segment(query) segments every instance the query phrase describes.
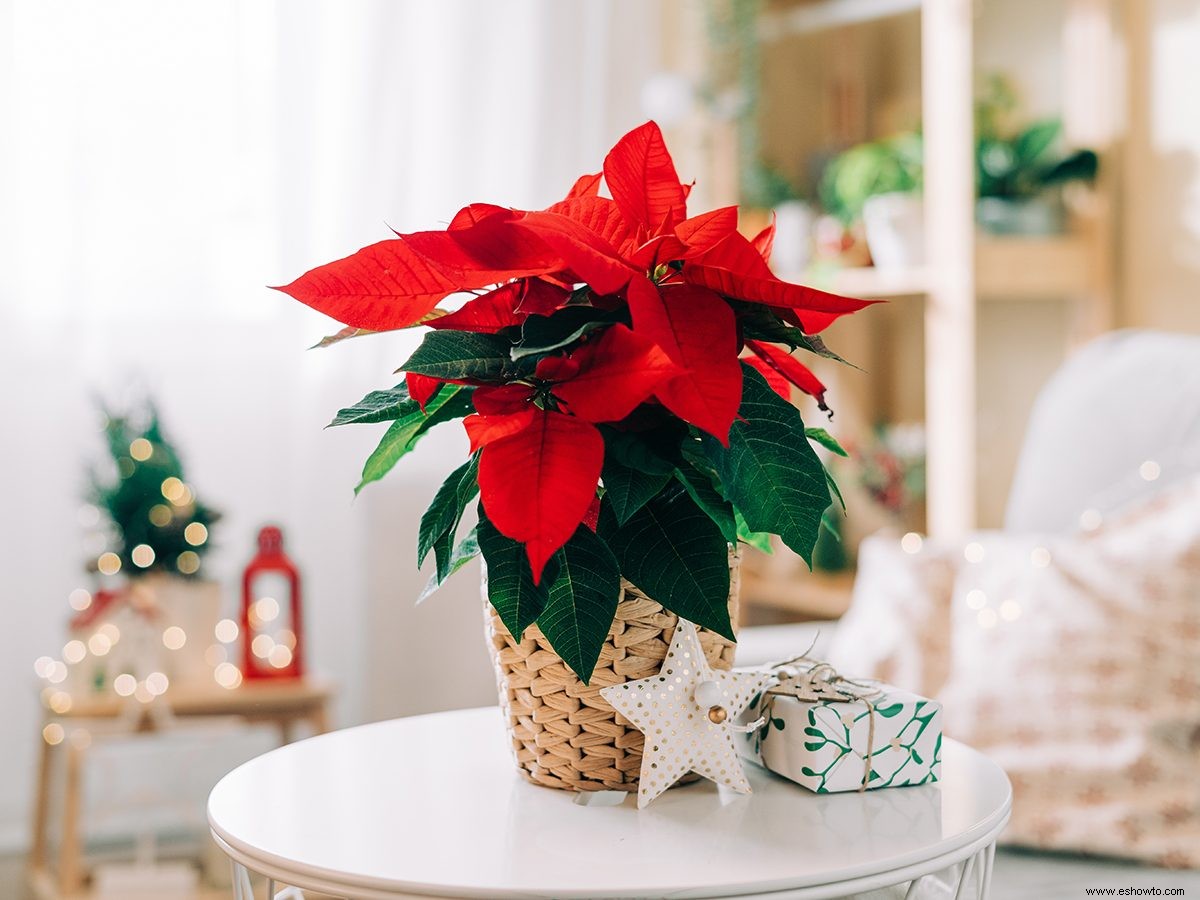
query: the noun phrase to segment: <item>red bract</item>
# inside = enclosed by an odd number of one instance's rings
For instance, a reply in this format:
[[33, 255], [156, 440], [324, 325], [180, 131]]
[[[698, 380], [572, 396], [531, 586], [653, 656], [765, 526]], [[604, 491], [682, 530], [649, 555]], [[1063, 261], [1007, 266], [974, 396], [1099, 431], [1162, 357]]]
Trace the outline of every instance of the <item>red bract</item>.
[[828, 410], [824, 398], [826, 390], [825, 385], [805, 366], [789, 353], [774, 345], [754, 340], [747, 342], [747, 347], [768, 367], [785, 379], [816, 399], [821, 410]]
[[417, 402], [423, 412], [427, 403], [440, 389], [442, 382], [437, 379], [427, 376], [409, 372], [406, 376], [406, 384], [410, 397]]
[[682, 371], [655, 392], [659, 400], [676, 415], [726, 442], [741, 399], [741, 372], [738, 360], [737, 334], [733, 310], [717, 295], [706, 289], [683, 284], [658, 287], [643, 277], [630, 283], [629, 300], [635, 329], [665, 349]]
[[572, 535], [586, 515], [594, 499], [604, 457], [604, 441], [595, 426], [569, 415], [532, 406], [528, 411], [499, 418], [512, 424], [514, 418], [524, 423], [506, 436], [489, 435], [481, 453], [478, 478], [482, 504], [494, 526], [503, 534], [525, 545], [535, 583], [539, 583], [546, 562]]
[[[445, 230], [401, 234], [307, 273], [280, 290], [354, 328], [381, 332], [426, 323], [438, 332], [426, 338], [431, 350], [407, 374], [408, 394], [422, 408], [448, 384], [461, 393], [435, 410], [439, 419], [464, 413], [468, 395], [476, 413], [465, 420], [473, 451], [480, 451], [478, 479], [485, 513], [501, 534], [525, 544], [534, 576], [577, 529], [595, 500], [606, 443], [597, 425], [606, 422], [606, 434], [673, 417], [726, 443], [742, 399], [743, 375], [738, 353], [744, 344], [778, 391], [784, 378], [823, 402], [824, 387], [807, 368], [771, 342], [789, 340], [789, 328], [813, 334], [868, 303], [781, 281], [768, 268], [774, 225], [751, 241], [739, 234], [736, 206], [687, 217], [688, 186], [681, 183], [658, 127], [650, 121], [625, 135], [604, 159], [603, 172], [579, 177], [564, 199], [541, 211], [526, 211], [479, 203], [460, 209]], [[443, 297], [464, 292], [476, 293], [452, 313], [436, 307]]]

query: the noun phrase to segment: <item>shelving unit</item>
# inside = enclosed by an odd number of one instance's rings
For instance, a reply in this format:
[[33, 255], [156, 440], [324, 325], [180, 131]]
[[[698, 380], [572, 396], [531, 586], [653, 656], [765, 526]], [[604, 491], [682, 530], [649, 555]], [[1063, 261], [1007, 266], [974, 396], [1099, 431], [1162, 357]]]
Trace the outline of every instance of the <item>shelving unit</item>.
[[[913, 269], [846, 268], [814, 278], [811, 273], [780, 273], [782, 277], [814, 284], [837, 293], [867, 298], [909, 298], [923, 303], [925, 420], [927, 447], [927, 531], [937, 538], [954, 538], [976, 527], [976, 303], [995, 299], [1072, 304], [1069, 344], [1077, 344], [1112, 326], [1110, 187], [1103, 179], [1097, 189], [1074, 199], [1069, 233], [1050, 237], [998, 237], [976, 234], [974, 219], [973, 100], [975, 3], [963, 0], [777, 0], [760, 19], [758, 36], [766, 45], [801, 35], [821, 34], [821, 40], [840, 40], [841, 29], [912, 13], [920, 16], [921, 113], [925, 158], [924, 192], [927, 266]], [[1091, 77], [1111, 59], [1111, 0], [1067, 0], [1062, 37], [1066, 105], [1063, 116], [1068, 139], [1075, 135], [1103, 151], [1105, 129], [1085, 120], [1102, 106], [1103, 78]], [[747, 602], [775, 609], [786, 608], [807, 618], [826, 617], [847, 603], [853, 576], [802, 575], [802, 564], [788, 576], [776, 560], [747, 571], [743, 589]]]

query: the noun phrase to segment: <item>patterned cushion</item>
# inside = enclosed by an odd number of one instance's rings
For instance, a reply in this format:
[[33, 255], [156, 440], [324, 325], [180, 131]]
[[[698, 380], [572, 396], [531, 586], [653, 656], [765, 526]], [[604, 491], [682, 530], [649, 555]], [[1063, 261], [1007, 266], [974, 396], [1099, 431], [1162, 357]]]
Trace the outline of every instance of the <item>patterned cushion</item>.
[[[1035, 537], [1005, 534], [977, 534], [967, 560], [962, 547], [927, 546], [914, 556], [872, 550], [851, 613], [839, 628], [829, 655], [844, 672], [889, 678], [944, 702], [946, 733], [982, 750], [1007, 770], [1014, 786], [1014, 811], [1006, 842], [1045, 848], [1135, 857], [1163, 865], [1200, 868], [1200, 478], [1194, 477], [1106, 517], [1094, 531], [1066, 537]], [[937, 574], [948, 565], [955, 571], [951, 591]], [[867, 593], [882, 583], [888, 591]]]

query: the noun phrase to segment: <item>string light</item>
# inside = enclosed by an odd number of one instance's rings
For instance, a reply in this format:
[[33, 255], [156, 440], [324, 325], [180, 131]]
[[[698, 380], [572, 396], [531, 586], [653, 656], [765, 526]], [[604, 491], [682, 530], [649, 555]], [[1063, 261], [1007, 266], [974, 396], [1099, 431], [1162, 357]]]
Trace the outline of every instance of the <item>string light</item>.
[[184, 574], [193, 574], [198, 571], [200, 562], [199, 557], [194, 551], [187, 550], [179, 554], [176, 564], [179, 571]]
[[204, 658], [207, 664], [215, 668], [216, 667], [227, 660], [228, 654], [224, 646], [217, 644], [212, 644], [205, 651]]
[[987, 606], [987, 599], [986, 595], [982, 590], [976, 589], [971, 589], [966, 595], [966, 602], [969, 607], [974, 610], [981, 610]]
[[1051, 563], [1051, 555], [1049, 550], [1044, 547], [1035, 547], [1030, 554], [1030, 561], [1033, 566], [1039, 568], [1045, 568]]
[[971, 542], [966, 545], [964, 549], [964, 558], [971, 563], [977, 563], [983, 560], [985, 553], [984, 547], [979, 542]]
[[141, 568], [146, 568], [153, 564], [155, 557], [155, 551], [147, 544], [140, 544], [135, 546], [131, 553], [131, 558], [135, 565]]
[[1006, 621], [1015, 621], [1020, 615], [1022, 610], [1020, 604], [1016, 601], [1012, 599], [1007, 599], [1000, 604], [999, 611], [1000, 617]]
[[182, 496], [185, 489], [182, 481], [178, 477], [170, 476], [161, 483], [160, 490], [164, 498], [170, 501], [174, 502], [175, 498]]
[[83, 642], [79, 640], [70, 640], [63, 648], [63, 659], [69, 664], [76, 664], [82, 661], [87, 654], [87, 650]]
[[83, 611], [89, 608], [92, 602], [92, 595], [86, 590], [82, 588], [78, 588], [70, 592], [68, 597], [68, 601], [71, 608], [77, 611]]
[[900, 544], [901, 548], [905, 553], [912, 554], [916, 554], [922, 549], [923, 543], [923, 538], [918, 534], [914, 532], [907, 532], [901, 539]]
[[191, 522], [184, 530], [184, 538], [191, 546], [199, 546], [205, 543], [208, 537], [208, 531], [205, 525], [199, 522]]
[[163, 672], [151, 672], [147, 677], [145, 681], [145, 686], [148, 692], [154, 696], [159, 696], [165, 693], [169, 686], [169, 681], [167, 677]]
[[279, 616], [280, 610], [279, 604], [273, 597], [264, 597], [255, 602], [253, 612], [257, 619], [262, 622], [270, 622], [274, 620]]
[[1102, 523], [1102, 515], [1097, 509], [1087, 509], [1082, 512], [1080, 516], [1079, 521], [1081, 528], [1086, 531], [1093, 531], [1099, 528]]
[[120, 571], [121, 565], [121, 560], [117, 554], [110, 551], [101, 555], [97, 561], [97, 567], [102, 574], [109, 575], [113, 575]]
[[42, 736], [46, 743], [52, 746], [60, 744], [63, 740], [65, 736], [65, 732], [61, 724], [53, 722], [46, 725], [42, 731]]
[[117, 675], [113, 682], [113, 689], [120, 697], [129, 697], [134, 693], [137, 687], [137, 682], [135, 677], [127, 672]]
[[173, 513], [169, 506], [162, 504], [157, 504], [152, 506], [148, 513], [148, 517], [151, 523], [156, 526], [161, 528], [170, 524], [173, 518]]
[[62, 682], [66, 679], [68, 673], [67, 666], [62, 662], [56, 660], [52, 662], [46, 675], [46, 680], [54, 684], [58, 684]]
[[88, 639], [88, 649], [96, 656], [103, 657], [111, 650], [112, 642], [108, 636], [101, 631], [97, 631]]
[[1151, 482], [1157, 480], [1161, 473], [1161, 467], [1159, 463], [1153, 460], [1145, 460], [1139, 467], [1139, 474], [1144, 481]]
[[170, 650], [179, 650], [186, 644], [187, 636], [185, 632], [181, 627], [173, 625], [165, 629], [162, 635], [162, 641], [165, 647]]
[[251, 644], [251, 649], [255, 656], [263, 659], [267, 659], [273, 647], [276, 646], [272, 636], [265, 634], [260, 634], [255, 636]]
[[237, 639], [239, 632], [239, 628], [236, 622], [228, 617], [219, 621], [215, 627], [214, 632], [216, 639], [222, 643], [231, 643]]
[[284, 645], [290, 650], [294, 650], [296, 645], [296, 636], [291, 630], [283, 629], [278, 633], [278, 642]]
[[121, 635], [118, 627], [112, 623], [104, 623], [98, 628], [97, 632], [107, 638], [110, 644], [115, 645], [119, 640]]
[[63, 691], [56, 691], [51, 696], [49, 702], [50, 709], [58, 714], [65, 714], [71, 709], [72, 701], [71, 695]]
[[49, 674], [53, 668], [54, 660], [47, 656], [41, 656], [34, 662], [34, 670], [36, 675], [40, 678], [48, 678]]
[[145, 461], [149, 459], [153, 452], [153, 447], [149, 440], [145, 438], [136, 438], [130, 445], [129, 452], [131, 457], [138, 461]]
[[119, 474], [122, 479], [127, 479], [133, 475], [136, 467], [132, 459], [128, 457], [120, 457], [117, 461], [118, 470]]
[[242, 674], [239, 669], [231, 663], [226, 662], [218, 665], [214, 671], [214, 678], [218, 685], [227, 689], [232, 689], [238, 687], [242, 681]]
[[194, 500], [194, 496], [190, 488], [185, 484], [181, 483], [181, 489], [173, 496], [169, 498], [171, 503], [177, 507], [185, 507], [191, 504]]
[[269, 664], [274, 667], [280, 669], [286, 668], [292, 662], [292, 651], [286, 646], [282, 644], [275, 644], [270, 650], [267, 657]]
[[144, 704], [148, 704], [154, 699], [155, 695], [149, 689], [145, 683], [139, 683], [133, 693], [135, 699]]

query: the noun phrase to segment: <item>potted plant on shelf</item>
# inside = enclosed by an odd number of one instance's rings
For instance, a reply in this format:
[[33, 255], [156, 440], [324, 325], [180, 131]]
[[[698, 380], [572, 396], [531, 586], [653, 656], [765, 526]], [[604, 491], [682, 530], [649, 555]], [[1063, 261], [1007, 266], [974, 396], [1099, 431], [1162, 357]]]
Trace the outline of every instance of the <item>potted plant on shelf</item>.
[[922, 144], [919, 132], [905, 132], [884, 140], [857, 144], [835, 157], [825, 170], [820, 183], [820, 195], [823, 205], [847, 227], [861, 220], [873, 263], [880, 268], [902, 268], [920, 265], [924, 262], [923, 210], [920, 193], [922, 184]]
[[1005, 235], [1060, 235], [1065, 229], [1065, 218], [1061, 195], [1055, 189], [1070, 182], [1093, 182], [1098, 169], [1098, 157], [1094, 151], [1081, 149], [1065, 154], [1054, 154], [1053, 149], [1061, 134], [1061, 120], [1046, 118], [1021, 127], [1009, 123], [1016, 105], [1015, 94], [1005, 77], [994, 75], [985, 81], [985, 87], [976, 103], [976, 172], [977, 192], [976, 219], [979, 226], [990, 233]]
[[[576, 789], [635, 788], [643, 738], [604, 702], [599, 688], [658, 672], [678, 616], [701, 625], [706, 655], [720, 668], [732, 665], [739, 540], [757, 532], [773, 532], [808, 560], [830, 497], [830, 480], [809, 441], [833, 443], [826, 431], [806, 428], [797, 409], [784, 396], [794, 384], [823, 403], [824, 387], [790, 350], [834, 357], [817, 336], [830, 322], [867, 304], [781, 281], [767, 267], [771, 228], [751, 241], [738, 234], [736, 206], [688, 217], [686, 195], [656, 124], [647, 123], [623, 137], [605, 159], [603, 172], [580, 177], [564, 200], [538, 212], [475, 203], [457, 212], [446, 230], [399, 235], [303, 275], [280, 290], [347, 325], [335, 338], [423, 325], [431, 329], [401, 369], [406, 380], [338, 412], [332, 423], [392, 422], [364, 469], [362, 484], [379, 479], [436, 424], [461, 417], [470, 438], [471, 455], [442, 485], [419, 524], [418, 563], [433, 553], [433, 590], [470, 558], [483, 555], [490, 644], [520, 767], [535, 783]], [[459, 539], [459, 523], [478, 494], [478, 527]], [[466, 292], [469, 298], [454, 312], [438, 306], [447, 295]]]

